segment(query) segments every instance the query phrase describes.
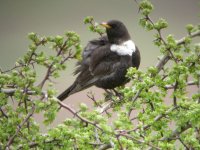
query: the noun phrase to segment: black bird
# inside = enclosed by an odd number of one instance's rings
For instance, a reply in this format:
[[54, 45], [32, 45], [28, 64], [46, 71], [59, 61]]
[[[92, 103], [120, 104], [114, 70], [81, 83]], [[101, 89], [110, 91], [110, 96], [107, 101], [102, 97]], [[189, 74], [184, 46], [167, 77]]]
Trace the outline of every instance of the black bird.
[[101, 88], [106, 89], [114, 89], [115, 87], [123, 85], [129, 81], [125, 76], [129, 67], [134, 67], [138, 68], [140, 64], [140, 53], [138, 49], [132, 40], [125, 25], [121, 22], [116, 20], [112, 20], [110, 21], [101, 23], [106, 29], [107, 36], [103, 36], [98, 39], [96, 39], [89, 41], [82, 54], [82, 61], [78, 63], [77, 69], [74, 74], [78, 74], [78, 75], [74, 83], [67, 89], [56, 98], [62, 101], [70, 95], [85, 89], [94, 85]]

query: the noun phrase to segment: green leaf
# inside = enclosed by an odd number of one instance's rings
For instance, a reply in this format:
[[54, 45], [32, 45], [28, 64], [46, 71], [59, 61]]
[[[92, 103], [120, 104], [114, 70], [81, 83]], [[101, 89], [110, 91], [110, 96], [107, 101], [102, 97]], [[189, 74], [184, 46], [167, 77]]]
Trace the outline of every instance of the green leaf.
[[37, 37], [36, 34], [37, 33], [32, 32], [28, 34], [28, 38], [33, 41], [35, 41]]
[[87, 110], [88, 108], [86, 104], [84, 103], [80, 103], [80, 108], [82, 112], [88, 111]]
[[154, 24], [154, 28], [159, 31], [162, 29], [169, 27], [168, 26], [168, 24], [166, 20], [162, 18], [161, 18]]
[[84, 19], [84, 23], [87, 24], [93, 21], [94, 20], [93, 16], [88, 16]]
[[55, 43], [60, 46], [63, 44], [64, 37], [57, 35], [55, 38]]
[[139, 6], [140, 10], [144, 16], [146, 16], [150, 14], [153, 9], [153, 6], [149, 0], [144, 0], [140, 2]]
[[186, 25], [186, 30], [187, 28], [188, 33], [191, 33], [194, 28], [195, 27], [191, 24], [187, 24], [189, 25]]
[[177, 48], [177, 44], [173, 36], [174, 35], [169, 34], [167, 37], [167, 44], [168, 48], [172, 49], [170, 48], [175, 49]]

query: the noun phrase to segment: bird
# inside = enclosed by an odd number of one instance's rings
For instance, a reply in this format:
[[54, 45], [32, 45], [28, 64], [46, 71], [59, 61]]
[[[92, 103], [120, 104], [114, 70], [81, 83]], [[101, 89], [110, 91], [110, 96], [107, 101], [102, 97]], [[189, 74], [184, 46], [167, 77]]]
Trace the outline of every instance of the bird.
[[140, 62], [140, 52], [138, 48], [132, 40], [130, 35], [124, 23], [118, 20], [110, 20], [99, 24], [104, 27], [106, 31], [106, 35], [100, 37], [92, 40], [88, 42], [82, 53], [82, 60], [77, 63], [77, 67], [73, 74], [78, 76], [77, 77], [73, 84], [70, 86], [57, 97], [61, 101], [65, 100], [69, 96], [80, 91], [81, 91], [94, 85], [105, 90], [112, 89], [125, 84], [130, 80], [126, 77], [127, 69], [131, 67], [139, 68]]

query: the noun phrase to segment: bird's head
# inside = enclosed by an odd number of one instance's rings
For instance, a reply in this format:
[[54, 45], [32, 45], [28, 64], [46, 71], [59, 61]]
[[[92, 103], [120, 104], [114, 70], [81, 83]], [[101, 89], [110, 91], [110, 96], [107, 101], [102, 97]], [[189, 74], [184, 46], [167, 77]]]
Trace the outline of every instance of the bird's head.
[[130, 36], [126, 27], [121, 21], [115, 20], [111, 20], [107, 22], [102, 22], [101, 25], [106, 28], [106, 32], [110, 43], [116, 44], [120, 44], [124, 42], [125, 41], [130, 40]]

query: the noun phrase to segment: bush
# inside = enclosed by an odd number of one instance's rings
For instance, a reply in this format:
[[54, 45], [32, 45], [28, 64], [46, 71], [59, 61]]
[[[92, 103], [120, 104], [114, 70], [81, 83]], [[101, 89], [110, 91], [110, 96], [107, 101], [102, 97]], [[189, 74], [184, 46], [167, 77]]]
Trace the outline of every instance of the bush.
[[[26, 55], [17, 61], [15, 66], [11, 69], [0, 73], [0, 120], [1, 124], [0, 129], [0, 148], [6, 149], [101, 149], [101, 150], [110, 148], [119, 149], [176, 149], [200, 149], [200, 45], [192, 41], [194, 37], [200, 36], [200, 27], [195, 25], [187, 24], [186, 29], [189, 34], [179, 40], [175, 40], [173, 34], [163, 38], [162, 31], [169, 25], [165, 19], [160, 19], [154, 22], [150, 17], [153, 7], [149, 0], [143, 0], [138, 5], [141, 15], [139, 22], [142, 27], [148, 31], [154, 31], [155, 35], [154, 44], [159, 47], [161, 55], [163, 55], [155, 66], [150, 66], [147, 71], [143, 72], [134, 68], [129, 69], [127, 75], [131, 80], [132, 84], [128, 87], [120, 87], [114, 92], [105, 93], [105, 101], [99, 101], [94, 99], [93, 95], [88, 95], [94, 101], [94, 109], [89, 111], [86, 104], [80, 104], [80, 110], [75, 110], [57, 99], [56, 94], [52, 80], [59, 77], [60, 72], [66, 68], [66, 61], [73, 59], [80, 60], [82, 48], [80, 44], [80, 37], [74, 32], [67, 32], [64, 36], [46, 37], [41, 37], [34, 33], [30, 33], [28, 37], [32, 42]], [[44, 134], [40, 132], [39, 126], [34, 120], [33, 115], [36, 113], [44, 112], [44, 123], [49, 124], [54, 120], [60, 108], [64, 108], [75, 116], [72, 118], [68, 118], [61, 124]], [[95, 23], [93, 17], [87, 17], [83, 22], [88, 24], [91, 31], [101, 35], [105, 32]], [[37, 70], [35, 66], [43, 66], [47, 70], [42, 80], [36, 85]], [[50, 45], [54, 55], [48, 55], [37, 49]], [[113, 114], [118, 114], [115, 120], [111, 119]], [[191, 85], [195, 91], [191, 91]], [[166, 98], [170, 95], [167, 99], [168, 103], [166, 105]], [[167, 66], [168, 61], [171, 65]], [[46, 88], [43, 87], [46, 83]]]

